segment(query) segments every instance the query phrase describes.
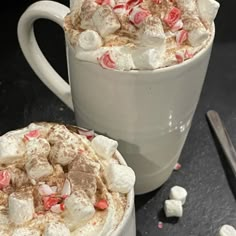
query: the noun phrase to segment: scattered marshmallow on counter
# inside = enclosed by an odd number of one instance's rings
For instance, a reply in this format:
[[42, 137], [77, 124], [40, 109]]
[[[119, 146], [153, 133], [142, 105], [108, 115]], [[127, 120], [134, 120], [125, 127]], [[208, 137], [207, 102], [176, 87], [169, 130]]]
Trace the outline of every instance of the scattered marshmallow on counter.
[[87, 31], [83, 31], [79, 36], [78, 40], [79, 46], [83, 49], [87, 51], [94, 50], [95, 50], [101, 47], [102, 45], [102, 40], [100, 36], [96, 31], [90, 30], [85, 30]]
[[59, 223], [53, 222], [54, 223], [49, 223], [46, 227], [44, 231], [44, 236], [71, 236], [70, 231], [63, 223]]
[[220, 6], [219, 2], [218, 2], [214, 0], [197, 0], [198, 10], [199, 10], [200, 16], [201, 18], [209, 23], [211, 23], [215, 18], [218, 12], [218, 10]]
[[18, 160], [22, 158], [24, 158], [23, 157], [25, 153], [25, 145], [22, 138], [18, 136], [8, 135], [4, 135], [0, 137], [0, 163], [7, 164]]
[[95, 209], [91, 201], [87, 195], [83, 190], [79, 190], [72, 193], [69, 197], [65, 199], [65, 210], [66, 208], [65, 216], [65, 220], [67, 224], [70, 229], [74, 227], [75, 227], [75, 225], [91, 218], [95, 213]]
[[108, 159], [112, 157], [116, 151], [118, 146], [118, 142], [114, 140], [109, 138], [102, 135], [98, 135], [91, 141], [91, 145], [92, 147], [98, 155], [106, 159]]
[[35, 229], [31, 229], [23, 227], [19, 228], [18, 228], [14, 230], [12, 236], [39, 236], [41, 235], [40, 231], [39, 231]]
[[127, 193], [131, 190], [134, 185], [135, 181], [135, 174], [134, 172], [130, 167], [121, 165], [119, 164], [111, 163], [113, 164], [109, 164], [105, 169], [105, 173], [104, 174], [106, 179], [107, 185], [109, 190], [118, 192], [123, 193]]
[[225, 224], [227, 225], [223, 225], [220, 229], [218, 235], [219, 236], [236, 236], [236, 230], [233, 226], [229, 225]]
[[9, 220], [15, 224], [21, 224], [25, 223], [33, 218], [34, 212], [34, 200], [32, 195], [28, 193], [12, 193], [9, 197]]
[[107, 5], [101, 5], [103, 6], [99, 6], [93, 15], [92, 18], [94, 24], [101, 36], [104, 37], [115, 32], [116, 31], [121, 27], [120, 23], [117, 17], [114, 13], [111, 7]]
[[183, 187], [177, 186], [175, 186], [171, 188], [170, 191], [169, 198], [172, 200], [178, 200], [182, 202], [182, 205], [184, 205], [186, 200], [187, 194], [186, 188], [185, 190]]
[[183, 211], [182, 202], [178, 200], [165, 200], [164, 207], [164, 209], [166, 217], [182, 217], [183, 215]]

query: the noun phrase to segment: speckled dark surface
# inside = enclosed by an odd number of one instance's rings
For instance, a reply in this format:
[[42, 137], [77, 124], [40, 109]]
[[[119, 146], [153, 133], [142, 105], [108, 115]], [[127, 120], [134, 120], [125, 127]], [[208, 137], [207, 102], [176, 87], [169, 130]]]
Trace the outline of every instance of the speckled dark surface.
[[[218, 228], [224, 224], [230, 224], [236, 227], [236, 205], [235, 196], [230, 186], [236, 183], [231, 177], [218, 144], [214, 140], [208, 125], [205, 114], [210, 108], [218, 111], [222, 118], [234, 144], [236, 147], [236, 40], [234, 12], [236, 5], [234, 0], [221, 1], [222, 6], [216, 21], [216, 38], [206, 79], [201, 96], [189, 134], [180, 158], [182, 168], [178, 171], [173, 172], [169, 180], [159, 189], [148, 194], [136, 197], [137, 236], [147, 235], [154, 236], [209, 236], [217, 235]], [[18, 44], [16, 33], [16, 27], [18, 19], [25, 9], [32, 1], [7, 1], [7, 7], [1, 7], [0, 68], [0, 134], [12, 129], [24, 126], [33, 121], [60, 121], [68, 123], [74, 123], [74, 115], [61, 101], [46, 88], [33, 72], [25, 60]], [[63, 77], [67, 78], [65, 58], [63, 32], [57, 25], [44, 20], [36, 22], [36, 33], [40, 45], [50, 61]], [[168, 198], [169, 189], [174, 185], [180, 185], [186, 188], [189, 194], [184, 210], [184, 216], [178, 220], [165, 218], [163, 214], [163, 201]], [[165, 223], [161, 230], [157, 226], [159, 220]], [[68, 6], [68, 1], [64, 2]]]

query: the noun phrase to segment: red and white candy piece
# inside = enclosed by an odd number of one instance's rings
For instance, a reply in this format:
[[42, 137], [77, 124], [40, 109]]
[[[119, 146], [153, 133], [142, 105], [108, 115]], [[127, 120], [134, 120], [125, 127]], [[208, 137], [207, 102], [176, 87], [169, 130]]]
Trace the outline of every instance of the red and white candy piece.
[[131, 9], [136, 6], [140, 5], [143, 1], [144, 0], [128, 0], [126, 4], [127, 9]]
[[85, 130], [80, 130], [78, 131], [80, 135], [87, 136], [85, 137], [89, 140], [92, 140], [95, 136], [95, 134], [93, 130], [83, 131]]
[[152, 0], [153, 2], [157, 4], [161, 4], [162, 2], [162, 0]]
[[63, 186], [61, 193], [62, 196], [69, 196], [71, 193], [71, 185], [69, 180], [67, 179], [66, 179]]
[[127, 7], [126, 4], [118, 4], [113, 7], [113, 12], [118, 15], [123, 15], [128, 13]]
[[163, 228], [163, 223], [164, 222], [160, 221], [158, 223], [158, 228], [161, 229]]
[[37, 138], [41, 135], [40, 134], [39, 130], [33, 130], [24, 135], [24, 140], [27, 141], [31, 140], [35, 138]]
[[50, 211], [54, 212], [55, 213], [60, 213], [64, 211], [65, 207], [64, 203], [60, 203], [60, 204], [53, 205], [50, 209]]
[[174, 32], [175, 32], [183, 28], [183, 22], [180, 18], [171, 28], [171, 31]]
[[193, 54], [186, 49], [187, 50], [180, 50], [176, 52], [175, 56], [177, 60], [178, 63], [182, 63], [184, 60], [189, 59], [193, 57]]
[[108, 204], [107, 200], [103, 199], [99, 200], [96, 204], [95, 202], [95, 208], [99, 210], [104, 210], [108, 208]]
[[4, 170], [0, 171], [0, 190], [8, 186], [9, 186], [10, 182], [10, 174], [7, 170]]
[[55, 193], [50, 186], [46, 184], [43, 184], [39, 186], [38, 190], [40, 195], [43, 196], [48, 196], [54, 194], [55, 194]]
[[174, 171], [175, 169], [176, 171], [180, 169], [181, 169], [182, 165], [180, 163], [176, 163], [174, 167]]
[[57, 204], [61, 201], [61, 198], [55, 197], [43, 197], [43, 202], [45, 210], [47, 210], [51, 209], [51, 207]]
[[113, 58], [112, 57], [111, 51], [106, 51], [98, 60], [99, 63], [103, 68], [108, 69], [114, 69], [116, 68], [116, 64]]
[[141, 7], [141, 6], [137, 6], [133, 8], [129, 13], [129, 19], [135, 26], [140, 27], [141, 27], [146, 18], [150, 15], [152, 14], [148, 11], [148, 10]]
[[115, 1], [113, 0], [96, 0], [95, 2], [100, 5], [108, 5], [112, 7], [116, 6], [115, 5]]
[[177, 31], [176, 36], [176, 41], [178, 45], [184, 44], [182, 43], [185, 42], [188, 38], [188, 32], [186, 30], [182, 29], [183, 30]]
[[181, 13], [180, 9], [179, 9], [175, 7], [173, 7], [167, 14], [164, 19], [164, 22], [171, 28], [173, 27], [180, 18], [181, 17]]

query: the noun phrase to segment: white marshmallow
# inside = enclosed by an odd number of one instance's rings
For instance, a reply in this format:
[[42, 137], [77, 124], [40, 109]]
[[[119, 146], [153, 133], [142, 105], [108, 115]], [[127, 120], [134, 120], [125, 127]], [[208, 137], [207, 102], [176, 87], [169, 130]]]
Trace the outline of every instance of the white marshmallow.
[[182, 202], [178, 200], [166, 200], [164, 205], [164, 209], [166, 217], [182, 217], [183, 215], [183, 211]]
[[104, 37], [115, 32], [116, 31], [121, 27], [120, 23], [117, 17], [112, 10], [110, 6], [106, 5], [101, 5], [103, 6], [99, 6], [93, 15], [92, 18], [94, 24], [101, 36]]
[[218, 2], [214, 0], [197, 0], [197, 3], [200, 16], [202, 19], [210, 23], [213, 22], [218, 12], [218, 10], [220, 6], [219, 2]]
[[188, 32], [188, 40], [191, 46], [195, 47], [201, 45], [204, 41], [208, 39], [209, 35], [208, 31], [205, 28], [201, 27], [202, 28], [197, 28], [193, 30]]
[[223, 225], [220, 229], [218, 235], [219, 236], [236, 236], [236, 230], [233, 226], [229, 225]]
[[47, 159], [48, 158], [42, 157], [35, 158], [37, 157], [30, 159], [25, 165], [25, 167], [27, 174], [30, 179], [34, 179], [37, 180], [41, 178], [41, 177], [45, 177], [51, 175], [53, 172], [53, 168], [49, 163]]
[[85, 0], [78, 0], [74, 1], [71, 5], [70, 9], [72, 10], [70, 11], [74, 11], [79, 15], [81, 12], [81, 10], [83, 3]]
[[132, 54], [133, 61], [135, 66], [135, 68], [140, 69], [155, 69], [161, 66], [162, 64], [162, 60], [165, 49], [163, 48], [137, 48]]
[[0, 165], [1, 163], [6, 164], [8, 164], [12, 162], [16, 161], [22, 158], [23, 158], [25, 151], [25, 145], [21, 137], [8, 135], [5, 135], [0, 137]]
[[26, 153], [25, 153], [28, 159], [29, 160], [35, 157], [37, 158], [40, 157], [38, 156], [47, 158], [48, 154], [49, 156], [50, 149], [50, 145], [47, 140], [42, 138], [37, 138], [39, 139], [33, 139], [29, 140], [26, 144]]
[[169, 198], [173, 200], [178, 200], [182, 202], [182, 204], [183, 206], [186, 200], [187, 194], [186, 188], [185, 190], [183, 187], [177, 186], [175, 186], [171, 188], [170, 191]]
[[71, 234], [70, 235], [70, 230], [62, 223], [56, 222], [58, 223], [55, 222], [51, 223], [50, 223], [46, 225], [43, 236], [70, 236]]
[[70, 229], [73, 229], [76, 225], [77, 224], [90, 219], [91, 218], [92, 218], [95, 213], [95, 211], [94, 207], [86, 193], [82, 190], [80, 190], [72, 193], [69, 197], [65, 199], [65, 210], [66, 208], [65, 215], [65, 221], [67, 225]]
[[92, 148], [93, 148], [98, 155], [107, 159], [111, 158], [114, 154], [117, 149], [118, 145], [118, 142], [114, 140], [109, 138], [102, 135], [98, 135], [94, 137], [91, 143]]
[[39, 233], [41, 232], [35, 229], [31, 229], [23, 227], [19, 228], [18, 228], [14, 230], [12, 236], [40, 236], [41, 233]]
[[9, 197], [9, 217], [10, 221], [16, 224], [21, 224], [25, 223], [33, 218], [34, 212], [34, 202], [33, 197], [31, 194], [27, 193], [12, 193]]
[[141, 45], [146, 46], [154, 46], [160, 48], [164, 47], [165, 41], [166, 36], [165, 35], [161, 21], [158, 17], [150, 16], [146, 18], [145, 23], [143, 27], [140, 31], [140, 41]]
[[92, 17], [98, 6], [98, 4], [93, 0], [84, 0], [81, 7], [80, 20], [80, 28], [85, 29], [93, 29], [91, 30], [95, 29], [94, 23], [93, 22]]
[[87, 30], [81, 33], [80, 33], [78, 41], [80, 47], [87, 51], [94, 50], [101, 47], [102, 45], [102, 40], [98, 33], [95, 31], [91, 30]]
[[179, 8], [184, 12], [192, 12], [196, 11], [196, 2], [191, 0], [192, 1], [186, 0], [176, 0], [176, 1], [178, 8]]
[[105, 169], [105, 176], [107, 184], [109, 190], [122, 193], [127, 193], [133, 188], [135, 181], [135, 174], [133, 170], [130, 167], [118, 164], [112, 163], [113, 164], [109, 164]]

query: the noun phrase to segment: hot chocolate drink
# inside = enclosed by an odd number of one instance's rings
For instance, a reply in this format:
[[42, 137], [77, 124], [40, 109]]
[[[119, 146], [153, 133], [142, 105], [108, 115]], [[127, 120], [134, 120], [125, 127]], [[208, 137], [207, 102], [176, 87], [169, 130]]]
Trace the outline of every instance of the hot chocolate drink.
[[207, 45], [212, 33], [213, 22], [215, 18], [220, 4], [214, 0], [74, 0], [70, 13], [66, 16], [64, 27], [68, 40], [75, 52], [75, 56], [80, 60], [96, 63], [98, 63], [104, 68], [124, 71], [133, 70], [151, 70], [171, 66], [192, 58], [197, 53]]
[[127, 195], [134, 186], [135, 176], [131, 168], [120, 164], [115, 153], [118, 145], [116, 141], [101, 135], [94, 136], [92, 132], [77, 129], [78, 133], [63, 125], [47, 123], [32, 123], [27, 128], [9, 132], [0, 137], [0, 236], [57, 236], [98, 235], [107, 236], [112, 234], [122, 220], [125, 211], [127, 207]]

